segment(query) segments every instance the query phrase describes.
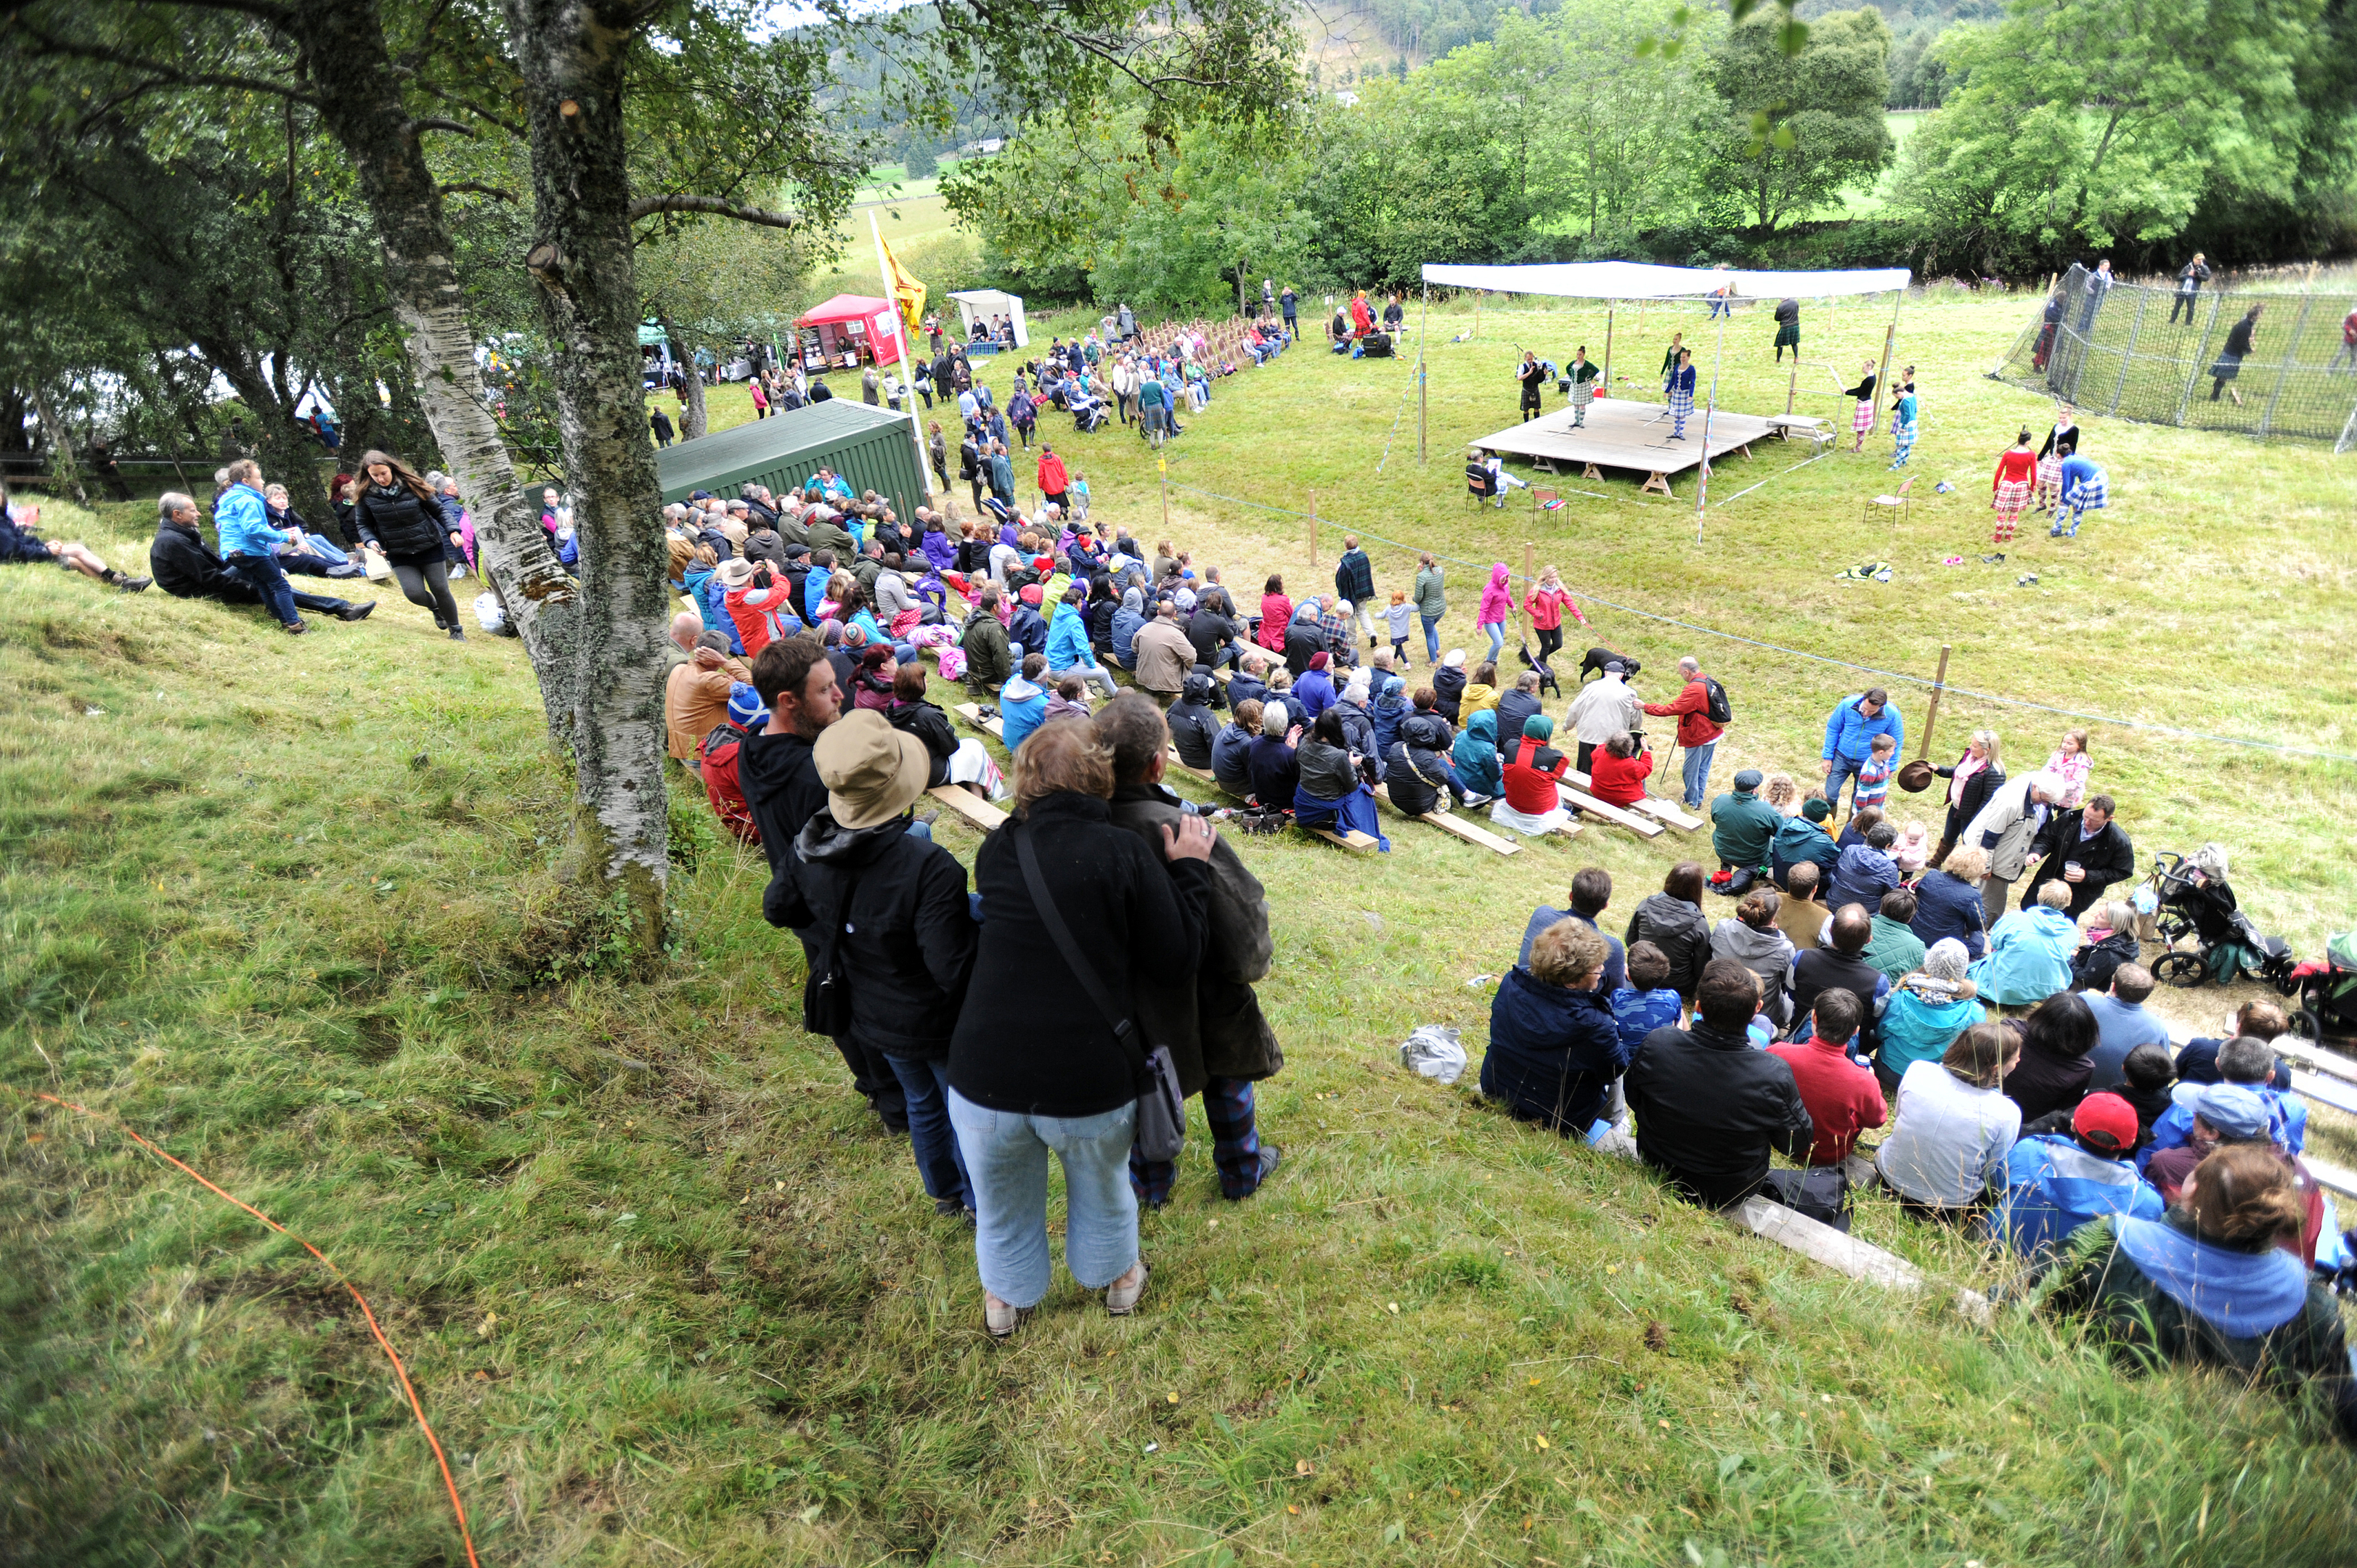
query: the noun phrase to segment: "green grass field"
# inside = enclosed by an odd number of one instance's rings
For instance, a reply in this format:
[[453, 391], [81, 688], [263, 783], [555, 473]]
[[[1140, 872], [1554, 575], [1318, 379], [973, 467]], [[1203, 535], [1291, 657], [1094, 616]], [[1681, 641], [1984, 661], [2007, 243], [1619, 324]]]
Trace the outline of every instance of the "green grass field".
[[[5, 1276], [0, 1283], [0, 1563], [461, 1563], [434, 1466], [354, 1311], [300, 1251], [91, 1122], [18, 1098], [41, 1088], [113, 1113], [321, 1246], [369, 1293], [442, 1434], [487, 1563], [1524, 1563], [2323, 1564], [2345, 1562], [2357, 1464], [2277, 1398], [2180, 1370], [2134, 1378], [2049, 1324], [2006, 1315], [1994, 1332], [1832, 1275], [1664, 1198], [1648, 1179], [1400, 1071], [1395, 1047], [1415, 1024], [1456, 1024], [1478, 1062], [1488, 999], [1529, 910], [1588, 863], [1614, 870], [1623, 911], [1697, 843], [1603, 830], [1502, 860], [1406, 822], [1376, 861], [1304, 842], [1245, 840], [1276, 910], [1277, 965], [1263, 993], [1290, 1060], [1261, 1101], [1286, 1165], [1248, 1205], [1221, 1203], [1197, 1129], [1172, 1207], [1145, 1222], [1157, 1278], [1139, 1318], [1112, 1322], [1067, 1283], [1010, 1346], [985, 1343], [966, 1233], [939, 1219], [823, 1046], [795, 1028], [800, 959], [759, 917], [761, 859], [717, 840], [698, 790], [674, 783], [676, 954], [654, 984], [617, 980], [602, 910], [550, 881], [568, 793], [513, 642], [447, 643], [395, 597], [371, 622], [287, 640], [246, 614], [25, 569], [0, 574], [0, 1064]], [[2026, 306], [1944, 299], [1907, 303], [1900, 354], [1922, 367], [1919, 491], [1951, 475], [1962, 489], [1861, 528], [1887, 458], [1825, 457], [1695, 521], [1617, 478], [1560, 513], [1469, 511], [1460, 498], [1460, 442], [1511, 421], [1512, 340], [1601, 348], [1601, 313], [1484, 313], [1474, 342], [1432, 350], [1431, 464], [1416, 466], [1410, 366], [1296, 353], [1229, 381], [1168, 452], [1174, 482], [1320, 514], [1315, 564], [1303, 521], [1173, 489], [1171, 533], [1241, 586], [1322, 584], [1351, 526], [1478, 563], [1534, 547], [1580, 591], [1760, 639], [1928, 675], [1944, 639], [1956, 682], [2029, 700], [2347, 751], [2348, 480], [2327, 454], [2092, 422], [2117, 499], [2070, 549], [2028, 539], [1984, 568], [1986, 467], [2034, 400], [1981, 380]], [[2144, 849], [2229, 843], [2246, 908], [2309, 949], [2351, 908], [2347, 768], [2098, 725], [2097, 771]], [[1857, 682], [1831, 669], [1590, 606], [1594, 635], [1661, 670], [1693, 647], [1728, 684], [1739, 717], [1718, 766], [1806, 764], [1824, 710]], [[1095, 488], [1097, 513], [1160, 534], [1153, 459], [1118, 429], [1057, 445]], [[1864, 1199], [1857, 1231], [1959, 1283], [2004, 1277], [1978, 1251]], [[1950, 695], [1937, 751], [1990, 722], [2032, 767], [2062, 720]], [[1760, 316], [1730, 332], [1728, 403], [1782, 406]], [[1879, 343], [1888, 306], [1806, 314], [1811, 355], [1842, 363]], [[135, 561], [145, 523], [130, 507], [49, 522]], [[1615, 361], [1651, 370], [1671, 317], [1618, 317]], [[1722, 495], [1798, 460], [1774, 448], [1721, 463]], [[1451, 567], [1450, 643], [1469, 645], [1476, 567]], [[1863, 555], [1895, 564], [1887, 587], [1829, 580]], [[2315, 1146], [2348, 1164], [2348, 1124], [2319, 1112]], [[1405, 587], [1412, 555], [1378, 544], [1379, 583]], [[2206, 1020], [2227, 998], [2169, 998]]]

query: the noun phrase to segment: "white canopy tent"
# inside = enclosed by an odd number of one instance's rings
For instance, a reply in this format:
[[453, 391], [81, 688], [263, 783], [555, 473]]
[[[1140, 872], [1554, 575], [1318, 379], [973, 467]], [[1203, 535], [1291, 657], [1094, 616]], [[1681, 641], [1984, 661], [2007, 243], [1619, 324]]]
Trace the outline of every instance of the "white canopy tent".
[[[1701, 298], [1748, 299], [1820, 298], [1895, 292], [1901, 302], [1912, 274], [1905, 268], [1796, 272], [1678, 267], [1620, 261], [1509, 265], [1425, 263], [1421, 268], [1427, 314], [1430, 286], [1606, 300]], [[1718, 341], [1704, 416], [1704, 448], [1706, 453], [1728, 311], [1720, 311]], [[1419, 461], [1425, 457], [1425, 333], [1420, 320], [1417, 364], [1419, 392]], [[1878, 374], [1878, 383], [1887, 385], [1898, 312], [1896, 302]], [[1705, 458], [1696, 496], [1697, 542], [1707, 500], [1709, 462]], [[1604, 370], [1609, 383], [1611, 349], [1611, 315], [1609, 310]]]
[[1028, 335], [1022, 297], [998, 290], [980, 289], [951, 292], [948, 297], [958, 302], [962, 320], [963, 336], [970, 341], [975, 317], [1005, 316], [1008, 320], [1017, 348], [1028, 347]]

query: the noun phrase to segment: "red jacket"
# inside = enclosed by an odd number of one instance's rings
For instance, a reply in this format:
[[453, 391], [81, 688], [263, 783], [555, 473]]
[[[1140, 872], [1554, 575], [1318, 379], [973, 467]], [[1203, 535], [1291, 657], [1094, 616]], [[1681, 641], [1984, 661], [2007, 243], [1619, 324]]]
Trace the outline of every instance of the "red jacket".
[[1871, 1070], [1848, 1060], [1843, 1046], [1813, 1036], [1809, 1041], [1772, 1045], [1767, 1049], [1790, 1066], [1801, 1098], [1813, 1122], [1815, 1133], [1809, 1164], [1818, 1166], [1837, 1165], [1847, 1156], [1862, 1131], [1886, 1124], [1889, 1111], [1878, 1080]]
[[1667, 704], [1642, 704], [1644, 713], [1656, 716], [1676, 716], [1679, 720], [1675, 737], [1680, 745], [1690, 749], [1714, 742], [1723, 735], [1724, 728], [1709, 720], [1707, 690], [1699, 674], [1686, 684], [1676, 698]]
[[721, 823], [745, 843], [759, 846], [762, 840], [739, 782], [738, 770], [740, 745], [746, 732], [731, 725], [722, 725], [707, 735], [702, 747], [702, 774], [711, 803]]
[[[1503, 768], [1503, 786], [1508, 804], [1515, 810], [1536, 817], [1560, 808], [1562, 801], [1555, 783], [1569, 768], [1569, 760], [1543, 745], [1536, 737], [1525, 736]], [[1551, 763], [1544, 763], [1541, 758], [1553, 758]]]
[[1534, 586], [1526, 596], [1524, 607], [1530, 616], [1534, 630], [1558, 629], [1561, 626], [1566, 609], [1584, 626], [1586, 620], [1563, 589], [1546, 589]]
[[1050, 452], [1042, 456], [1038, 467], [1038, 485], [1043, 494], [1051, 496], [1063, 494], [1068, 489], [1068, 474], [1062, 459]]
[[1644, 798], [1644, 782], [1653, 768], [1653, 756], [1648, 749], [1632, 758], [1620, 758], [1599, 746], [1592, 755], [1589, 795], [1609, 805], [1632, 806]]
[[1292, 600], [1281, 594], [1265, 594], [1261, 603], [1262, 618], [1254, 639], [1261, 648], [1282, 653], [1285, 647], [1285, 634], [1294, 610]]

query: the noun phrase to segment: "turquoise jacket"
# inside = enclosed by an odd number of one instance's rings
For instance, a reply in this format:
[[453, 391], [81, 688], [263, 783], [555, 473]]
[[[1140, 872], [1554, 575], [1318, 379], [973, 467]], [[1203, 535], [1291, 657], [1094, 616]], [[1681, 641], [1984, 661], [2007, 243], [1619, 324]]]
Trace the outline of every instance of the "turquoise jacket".
[[1452, 755], [1459, 783], [1469, 791], [1495, 797], [1502, 791], [1502, 770], [1496, 748], [1495, 709], [1484, 709], [1472, 715], [1455, 740]]
[[1983, 999], [2003, 1005], [2030, 1005], [2071, 986], [2071, 960], [2079, 946], [2079, 931], [2064, 911], [2040, 905], [2007, 913], [1989, 932], [1987, 952], [1968, 970]]

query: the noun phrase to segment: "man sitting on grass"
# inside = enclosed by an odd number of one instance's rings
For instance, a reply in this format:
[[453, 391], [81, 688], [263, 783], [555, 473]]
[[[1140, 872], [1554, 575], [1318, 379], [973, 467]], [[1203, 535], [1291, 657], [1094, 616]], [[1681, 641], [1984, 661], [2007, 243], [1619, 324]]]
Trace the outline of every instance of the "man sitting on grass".
[[150, 578], [131, 578], [113, 569], [79, 542], [44, 541], [31, 530], [38, 520], [38, 509], [0, 509], [0, 564], [55, 564], [114, 586], [126, 593], [138, 593], [149, 585]]
[[1889, 1114], [1888, 1102], [1873, 1071], [1857, 1064], [1847, 1053], [1857, 1032], [1863, 1011], [1852, 992], [1835, 989], [1821, 992], [1813, 1006], [1813, 1033], [1792, 1042], [1770, 1046], [1768, 1052], [1784, 1061], [1791, 1069], [1803, 1101], [1814, 1123], [1814, 1139], [1807, 1163], [1814, 1167], [1838, 1165], [1847, 1157], [1863, 1131], [1886, 1125]]
[[[206, 597], [231, 606], [260, 606], [263, 598], [242, 576], [231, 572], [202, 541], [196, 503], [185, 494], [167, 492], [159, 498], [158, 530], [149, 550], [154, 581], [168, 594], [180, 597]], [[356, 606], [341, 598], [291, 590], [296, 609], [356, 621], [365, 618], [375, 608], [374, 600]]]
[[1694, 1202], [1715, 1208], [1734, 1205], [1760, 1192], [1770, 1176], [1770, 1155], [1776, 1151], [1798, 1160], [1814, 1143], [1814, 1124], [1786, 1062], [1752, 1047], [1746, 1030], [1760, 1003], [1759, 983], [1750, 970], [1734, 960], [1713, 960], [1706, 966], [1697, 992], [1700, 1017], [1690, 1030], [1664, 1026], [1650, 1034], [1624, 1076], [1624, 1090], [1637, 1122], [1636, 1144], [1641, 1159], [1665, 1175], [1674, 1191]]

